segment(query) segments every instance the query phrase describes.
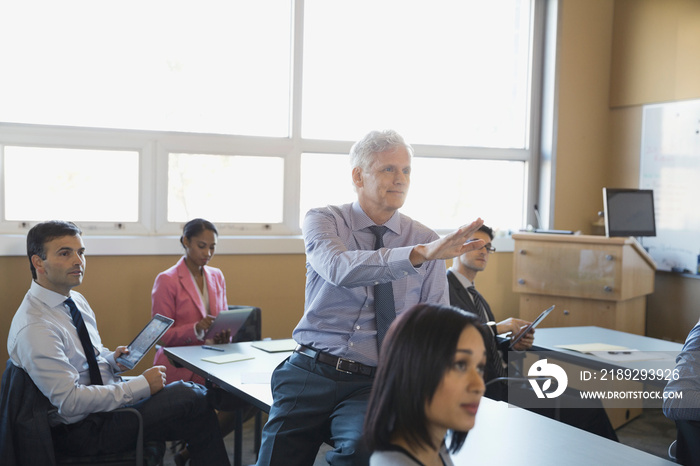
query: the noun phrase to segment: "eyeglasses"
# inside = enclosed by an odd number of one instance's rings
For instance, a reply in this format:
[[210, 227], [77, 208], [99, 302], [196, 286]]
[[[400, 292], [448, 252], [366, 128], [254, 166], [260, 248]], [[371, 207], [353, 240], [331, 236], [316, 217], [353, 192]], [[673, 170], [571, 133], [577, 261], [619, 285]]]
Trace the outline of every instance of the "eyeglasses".
[[478, 249], [482, 249], [485, 248], [487, 252], [487, 253], [492, 254], [496, 252], [496, 248], [491, 245], [493, 244], [490, 243], [488, 243], [486, 244], [480, 248]]

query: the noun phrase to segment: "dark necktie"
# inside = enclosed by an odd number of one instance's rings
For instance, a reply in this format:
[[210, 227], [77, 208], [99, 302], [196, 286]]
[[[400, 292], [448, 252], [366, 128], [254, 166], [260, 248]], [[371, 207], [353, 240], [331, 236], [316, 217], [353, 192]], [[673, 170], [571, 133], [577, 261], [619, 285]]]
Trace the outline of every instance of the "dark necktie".
[[483, 323], [490, 321], [488, 314], [486, 310], [486, 306], [483, 298], [481, 294], [477, 291], [473, 285], [467, 288], [468, 293], [472, 296], [475, 306], [478, 315]]
[[[488, 357], [486, 376], [489, 380], [498, 377], [507, 377], [507, 372], [501, 352], [500, 352], [496, 343], [495, 334], [493, 338], [488, 338], [486, 342]], [[490, 320], [486, 308], [485, 302], [482, 295], [472, 286], [467, 287], [467, 290], [472, 297], [480, 320], [484, 324]]]
[[[393, 293], [392, 282], [387, 282], [375, 285], [374, 290], [374, 303], [377, 332], [377, 346], [380, 351], [383, 339], [389, 327], [395, 318], [396, 314]], [[375, 225], [369, 228], [375, 236], [375, 250], [379, 249], [383, 247], [383, 236], [388, 227]]]
[[96, 358], [94, 348], [90, 339], [86, 325], [82, 316], [72, 298], [68, 298], [63, 302], [69, 307], [72, 318], [85, 353], [88, 362], [91, 385], [101, 385], [103, 384]]

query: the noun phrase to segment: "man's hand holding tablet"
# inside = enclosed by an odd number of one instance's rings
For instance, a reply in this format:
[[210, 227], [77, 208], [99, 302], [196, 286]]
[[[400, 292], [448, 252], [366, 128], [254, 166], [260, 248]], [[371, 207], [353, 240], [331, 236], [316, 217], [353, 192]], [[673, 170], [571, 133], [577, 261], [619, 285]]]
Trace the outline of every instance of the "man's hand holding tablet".
[[[555, 307], [553, 304], [552, 306], [543, 311], [533, 322], [525, 326], [519, 333], [515, 334], [510, 344], [510, 348], [516, 350], [522, 350], [527, 349], [532, 346], [532, 342], [534, 341], [534, 328], [541, 323], [544, 319]], [[522, 345], [521, 344], [528, 336], [533, 341], [530, 341], [529, 346], [524, 347], [526, 343]]]
[[[512, 338], [516, 337], [527, 327], [531, 324], [531, 322], [516, 318], [511, 317], [496, 324], [496, 333], [500, 335], [506, 334]], [[513, 349], [519, 351], [530, 349], [534, 342], [534, 328], [531, 329], [523, 335], [516, 345], [510, 347]]]

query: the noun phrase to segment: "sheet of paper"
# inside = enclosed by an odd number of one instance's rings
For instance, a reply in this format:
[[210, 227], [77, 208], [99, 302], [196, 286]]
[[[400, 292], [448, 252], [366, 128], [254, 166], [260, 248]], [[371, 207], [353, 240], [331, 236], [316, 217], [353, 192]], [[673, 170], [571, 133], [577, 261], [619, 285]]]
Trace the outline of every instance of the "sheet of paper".
[[237, 353], [230, 353], [226, 354], [202, 358], [202, 362], [203, 361], [219, 364], [222, 364], [240, 361], [251, 359], [254, 359], [254, 357]]
[[592, 351], [589, 353], [602, 359], [619, 362], [632, 361], [653, 360], [666, 359], [667, 357], [666, 353], [641, 351], [633, 349], [630, 350], [622, 351]]
[[629, 351], [629, 348], [613, 345], [601, 343], [588, 343], [586, 344], [557, 345], [556, 347], [575, 351], [583, 353], [588, 353], [596, 351]]
[[296, 348], [297, 344], [294, 339], [283, 339], [279, 340], [268, 340], [258, 341], [251, 344], [254, 347], [270, 353], [292, 351]]

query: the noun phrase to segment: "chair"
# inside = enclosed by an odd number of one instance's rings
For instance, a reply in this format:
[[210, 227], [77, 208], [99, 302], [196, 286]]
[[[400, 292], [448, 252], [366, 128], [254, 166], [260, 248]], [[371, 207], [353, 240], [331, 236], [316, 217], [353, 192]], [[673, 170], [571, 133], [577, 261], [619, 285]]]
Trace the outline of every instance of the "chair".
[[81, 457], [72, 457], [55, 454], [48, 419], [50, 410], [55, 409], [39, 390], [26, 372], [8, 360], [7, 365], [2, 377], [0, 399], [0, 411], [2, 418], [0, 425], [0, 456], [6, 464], [29, 465], [41, 464], [51, 466], [56, 465], [135, 466], [153, 466], [161, 464], [165, 446], [163, 442], [148, 442], [144, 449], [143, 434], [143, 425], [141, 414], [134, 408], [121, 408], [114, 411], [123, 411], [135, 415], [139, 422], [139, 432], [133, 450], [116, 454]]
[[[675, 422], [677, 429], [677, 438], [675, 442], [675, 459], [678, 464], [689, 465], [696, 465], [700, 464], [700, 422], [696, 421], [676, 420]], [[668, 453], [671, 453], [670, 448]]]

